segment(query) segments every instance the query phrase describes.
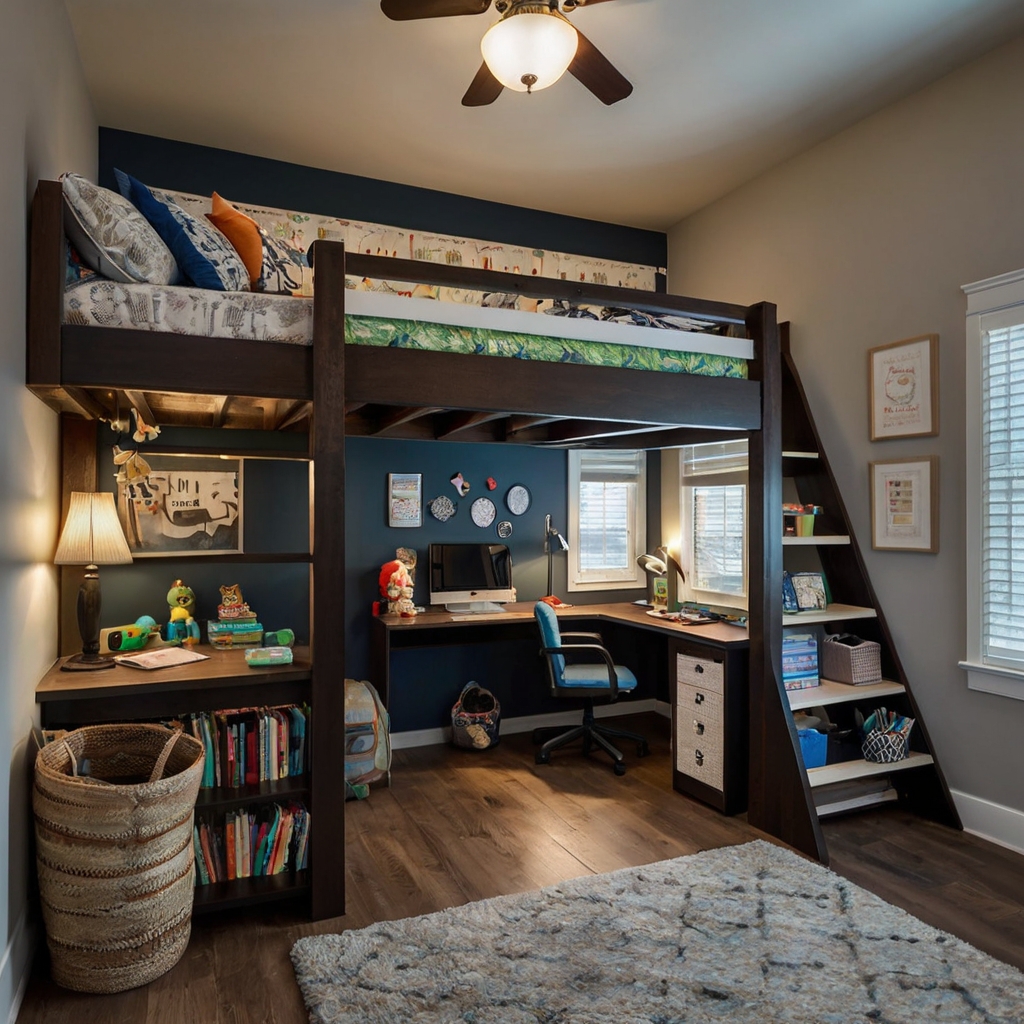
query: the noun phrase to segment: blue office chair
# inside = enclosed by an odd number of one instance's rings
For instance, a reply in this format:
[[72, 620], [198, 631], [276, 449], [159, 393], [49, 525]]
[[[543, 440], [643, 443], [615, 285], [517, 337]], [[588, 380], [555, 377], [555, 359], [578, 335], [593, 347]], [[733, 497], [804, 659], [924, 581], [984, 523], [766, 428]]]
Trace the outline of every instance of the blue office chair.
[[[637, 687], [637, 679], [629, 669], [613, 663], [611, 656], [602, 644], [600, 633], [561, 633], [555, 611], [546, 602], [536, 602], [535, 612], [542, 638], [541, 654], [545, 657], [552, 696], [584, 699], [582, 724], [545, 741], [534, 757], [537, 764], [549, 763], [552, 751], [581, 738], [585, 755], [596, 745], [613, 757], [615, 775], [624, 775], [626, 770], [623, 756], [610, 739], [625, 739], [636, 743], [638, 757], [650, 753], [646, 739], [639, 734], [595, 724], [594, 709], [595, 699], [613, 703], [620, 694], [632, 692]], [[589, 662], [567, 664], [566, 655], [573, 656], [576, 652], [591, 654]], [[534, 742], [540, 742], [542, 730], [534, 732]]]

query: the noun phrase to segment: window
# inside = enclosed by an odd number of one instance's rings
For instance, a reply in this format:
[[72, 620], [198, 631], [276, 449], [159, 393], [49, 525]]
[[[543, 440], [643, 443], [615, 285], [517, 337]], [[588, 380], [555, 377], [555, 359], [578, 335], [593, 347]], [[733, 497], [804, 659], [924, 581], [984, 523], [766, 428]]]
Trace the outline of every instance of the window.
[[689, 571], [688, 589], [697, 601], [731, 605], [746, 604], [747, 442], [742, 440], [686, 446], [681, 453], [681, 518], [683, 542], [683, 559]]
[[645, 453], [638, 451], [608, 451], [570, 450], [569, 455], [569, 591], [638, 588], [645, 586], [645, 578], [635, 559], [646, 550], [646, 498]]
[[[968, 640], [967, 659], [960, 665], [968, 670], [969, 687], [1024, 699], [1024, 300], [1024, 273], [1015, 287], [1004, 278], [993, 282], [994, 287], [968, 286], [970, 314], [968, 336], [967, 496]], [[985, 308], [1006, 307], [1016, 291], [1020, 305], [985, 313]]]

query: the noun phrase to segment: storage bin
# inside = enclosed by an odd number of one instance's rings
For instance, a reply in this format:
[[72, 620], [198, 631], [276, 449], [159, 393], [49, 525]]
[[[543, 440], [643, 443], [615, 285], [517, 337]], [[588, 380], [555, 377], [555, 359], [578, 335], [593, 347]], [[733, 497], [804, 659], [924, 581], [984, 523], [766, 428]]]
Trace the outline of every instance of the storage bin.
[[491, 692], [471, 681], [464, 688], [452, 709], [452, 741], [455, 746], [476, 751], [488, 749], [498, 744], [500, 724], [500, 704]]
[[828, 739], [828, 735], [813, 729], [798, 730], [801, 752], [805, 768], [809, 769], [823, 766], [826, 762]]
[[863, 740], [862, 751], [865, 761], [879, 763], [891, 763], [905, 759], [908, 754], [909, 735], [903, 735], [899, 733], [885, 733], [874, 730]]
[[[204, 763], [203, 745], [193, 737], [155, 725], [107, 725], [82, 727], [40, 750], [36, 760], [33, 795], [40, 895], [54, 982], [77, 991], [113, 993], [143, 985], [165, 973], [180, 959], [189, 940], [194, 889], [193, 814]], [[88, 761], [88, 775], [81, 774]]]
[[880, 663], [880, 645], [874, 642], [862, 639], [851, 634], [828, 636], [822, 644], [820, 654], [821, 673], [826, 679], [851, 684], [861, 684], [879, 682], [882, 677]]

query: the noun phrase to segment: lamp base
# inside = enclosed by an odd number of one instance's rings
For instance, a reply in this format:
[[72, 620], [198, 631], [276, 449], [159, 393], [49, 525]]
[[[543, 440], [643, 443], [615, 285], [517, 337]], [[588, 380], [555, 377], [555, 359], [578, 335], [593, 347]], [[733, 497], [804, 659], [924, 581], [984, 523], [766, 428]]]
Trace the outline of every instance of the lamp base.
[[60, 667], [62, 671], [92, 671], [115, 668], [116, 664], [112, 658], [82, 653], [69, 657]]

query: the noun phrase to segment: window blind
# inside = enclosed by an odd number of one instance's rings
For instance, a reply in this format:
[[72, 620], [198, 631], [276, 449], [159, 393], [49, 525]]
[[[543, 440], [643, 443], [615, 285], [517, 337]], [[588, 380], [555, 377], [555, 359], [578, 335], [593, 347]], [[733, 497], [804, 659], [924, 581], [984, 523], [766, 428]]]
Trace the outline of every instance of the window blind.
[[721, 486], [696, 486], [692, 487], [693, 545], [693, 589], [740, 595], [745, 592], [744, 579], [744, 547], [746, 496], [746, 486], [737, 484]]
[[982, 425], [981, 652], [984, 662], [1024, 670], [1024, 322], [986, 331], [982, 340]]

